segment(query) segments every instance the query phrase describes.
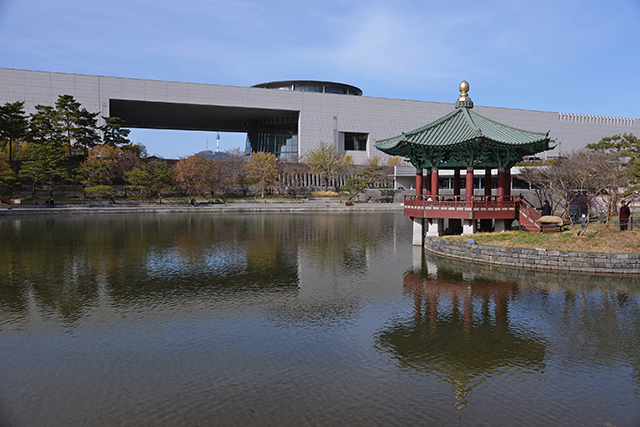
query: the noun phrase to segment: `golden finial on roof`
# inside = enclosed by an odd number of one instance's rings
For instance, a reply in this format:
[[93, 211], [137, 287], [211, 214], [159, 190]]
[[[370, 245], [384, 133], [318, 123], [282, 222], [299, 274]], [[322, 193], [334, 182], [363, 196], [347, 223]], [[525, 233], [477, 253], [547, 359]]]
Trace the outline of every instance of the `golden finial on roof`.
[[465, 101], [469, 99], [468, 94], [469, 87], [469, 83], [468, 82], [463, 80], [459, 85], [459, 89], [461, 93], [461, 95], [458, 101]]
[[456, 108], [473, 108], [473, 103], [468, 95], [469, 86], [468, 82], [463, 80], [460, 84], [459, 87], [461, 94], [457, 101], [455, 105]]

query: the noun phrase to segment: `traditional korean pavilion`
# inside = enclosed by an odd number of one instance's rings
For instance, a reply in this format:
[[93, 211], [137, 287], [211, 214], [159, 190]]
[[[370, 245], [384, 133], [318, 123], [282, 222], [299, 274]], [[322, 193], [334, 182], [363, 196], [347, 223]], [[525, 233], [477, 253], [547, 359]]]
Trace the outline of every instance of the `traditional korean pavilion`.
[[[520, 129], [500, 123], [474, 111], [472, 102], [468, 95], [469, 84], [464, 80], [460, 85], [460, 95], [452, 112], [432, 122], [414, 130], [389, 138], [375, 141], [376, 148], [388, 154], [405, 158], [416, 168], [416, 196], [405, 196], [405, 215], [411, 217], [414, 223], [414, 245], [423, 245], [425, 230], [428, 236], [438, 236], [444, 233], [444, 220], [448, 219], [449, 229], [471, 235], [477, 231], [477, 220], [483, 220], [485, 224], [494, 224], [494, 231], [504, 231], [508, 222], [518, 219], [521, 224], [531, 231], [539, 231], [539, 225], [534, 221], [541, 215], [522, 198], [510, 194], [511, 182], [510, 169], [525, 157], [555, 148], [555, 140], [549, 139], [549, 132], [537, 132]], [[439, 195], [438, 174], [442, 170], [454, 170], [453, 195]], [[485, 173], [485, 190], [483, 195], [473, 194], [474, 169], [482, 169]], [[465, 192], [461, 193], [461, 172], [463, 168], [466, 174], [464, 182]], [[491, 184], [495, 178], [497, 186], [494, 193]]]

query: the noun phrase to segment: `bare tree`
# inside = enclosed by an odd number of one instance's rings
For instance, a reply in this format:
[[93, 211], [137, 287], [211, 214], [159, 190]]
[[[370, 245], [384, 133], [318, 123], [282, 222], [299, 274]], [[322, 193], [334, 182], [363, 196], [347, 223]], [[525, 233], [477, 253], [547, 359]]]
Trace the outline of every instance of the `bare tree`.
[[545, 200], [550, 201], [552, 208], [552, 212], [560, 208], [565, 209], [566, 193], [561, 184], [558, 188], [550, 184], [555, 180], [551, 177], [558, 175], [563, 170], [553, 168], [549, 166], [542, 166], [540, 167], [526, 167], [521, 170], [520, 178], [528, 183], [533, 191], [536, 197], [538, 205], [542, 205]]
[[231, 186], [239, 187], [243, 195], [246, 196], [250, 187], [253, 183], [249, 175], [249, 171], [247, 166], [248, 160], [246, 153], [239, 148], [235, 148], [227, 153], [225, 160], [224, 173], [226, 183]]
[[349, 165], [344, 155], [338, 152], [335, 146], [321, 141], [317, 148], [307, 153], [306, 157], [306, 161], [311, 172], [312, 173], [321, 177], [325, 186], [328, 186], [330, 181], [340, 174], [347, 170]]
[[304, 187], [301, 175], [308, 172], [308, 167], [305, 163], [280, 161], [277, 164], [279, 180], [278, 181], [278, 191], [282, 194], [289, 192], [293, 194], [298, 198]]
[[640, 152], [640, 140], [632, 134], [625, 134], [602, 138], [598, 143], [588, 144], [587, 148], [593, 153], [593, 161], [600, 172], [601, 183], [599, 183], [604, 193], [602, 211], [606, 213], [607, 225], [611, 216], [617, 212], [617, 206], [621, 193], [630, 186], [638, 174], [638, 159]]
[[551, 165], [535, 168], [526, 168], [520, 176], [531, 185], [540, 189], [541, 194], [552, 195], [551, 199], [564, 201], [565, 216], [572, 224], [576, 217], [584, 215], [588, 218], [584, 227], [578, 234], [585, 234], [588, 224], [588, 219], [593, 208], [606, 212], [608, 222], [615, 210], [618, 197], [619, 189], [628, 183], [628, 175], [623, 163], [615, 154], [589, 150], [581, 150], [555, 161]]
[[209, 192], [216, 184], [219, 179], [215, 166], [214, 161], [198, 155], [193, 155], [186, 158], [180, 159], [178, 163], [174, 166], [173, 180], [177, 187], [186, 192], [189, 198], [189, 203], [194, 204], [193, 195], [203, 195]]
[[270, 191], [271, 187], [277, 182], [278, 176], [275, 156], [272, 153], [256, 152], [251, 154], [250, 159], [247, 164], [249, 175], [260, 189], [262, 198], [264, 197], [266, 191]]

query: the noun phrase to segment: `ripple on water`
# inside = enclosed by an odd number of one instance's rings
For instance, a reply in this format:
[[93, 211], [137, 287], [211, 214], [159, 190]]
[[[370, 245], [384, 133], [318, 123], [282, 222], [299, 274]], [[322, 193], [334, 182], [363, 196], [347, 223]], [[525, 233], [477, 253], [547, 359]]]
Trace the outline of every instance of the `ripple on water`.
[[347, 425], [351, 426], [428, 425], [574, 426], [639, 425], [637, 366], [640, 324], [639, 291], [632, 283], [618, 283], [615, 289], [561, 276], [514, 276], [513, 272], [423, 258], [411, 248], [411, 225], [401, 214], [277, 215], [220, 216], [193, 215], [25, 220], [24, 227], [1, 228], [0, 267], [10, 259], [11, 271], [0, 269], [0, 425], [32, 426], [107, 425], [235, 425], [250, 426]]

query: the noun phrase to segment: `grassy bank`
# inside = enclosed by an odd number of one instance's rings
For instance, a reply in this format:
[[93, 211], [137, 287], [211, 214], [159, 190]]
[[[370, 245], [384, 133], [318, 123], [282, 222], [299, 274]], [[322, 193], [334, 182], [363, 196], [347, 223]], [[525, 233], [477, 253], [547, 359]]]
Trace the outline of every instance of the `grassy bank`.
[[447, 236], [443, 238], [455, 241], [465, 241], [469, 237], [473, 237], [478, 244], [482, 244], [496, 246], [526, 248], [530, 249], [543, 248], [550, 250], [585, 252], [628, 253], [640, 252], [640, 241], [639, 228], [622, 232], [615, 225], [606, 226], [599, 224], [590, 224], [585, 235], [581, 237], [576, 236], [582, 228], [578, 225], [565, 231], [557, 233], [533, 233], [526, 231], [508, 231], [501, 233], [479, 233], [472, 236]]

